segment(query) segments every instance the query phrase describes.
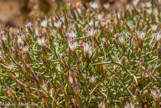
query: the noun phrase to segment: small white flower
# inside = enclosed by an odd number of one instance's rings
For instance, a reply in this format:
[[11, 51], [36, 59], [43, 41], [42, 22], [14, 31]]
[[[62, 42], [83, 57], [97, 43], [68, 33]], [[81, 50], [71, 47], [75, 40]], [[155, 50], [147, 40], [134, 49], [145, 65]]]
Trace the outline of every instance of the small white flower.
[[95, 27], [89, 27], [87, 30], [87, 34], [88, 36], [92, 36], [96, 34], [97, 32], [98, 31], [93, 28]]
[[52, 26], [52, 22], [51, 18], [47, 20], [49, 21], [48, 22], [49, 26], [53, 27]]
[[101, 14], [98, 14], [97, 18], [99, 19], [97, 20], [102, 20], [103, 18], [103, 14], [99, 13]]
[[61, 67], [59, 63], [56, 68], [58, 71], [61, 71]]
[[56, 18], [54, 22], [54, 25], [59, 28], [60, 27], [62, 23], [60, 19]]
[[103, 38], [101, 39], [104, 44], [106, 42], [106, 38]]
[[125, 43], [125, 38], [121, 36], [119, 39], [119, 40], [121, 44]]
[[133, 104], [128, 102], [127, 102], [125, 106], [125, 108], [135, 108]]
[[91, 8], [96, 9], [98, 8], [98, 3], [96, 2], [90, 2], [89, 5]]
[[93, 50], [92, 46], [88, 43], [83, 43], [84, 51], [85, 54], [89, 54], [91, 57]]
[[82, 12], [81, 8], [83, 7], [78, 7], [77, 10], [80, 15]]
[[101, 23], [102, 26], [105, 27], [111, 22], [108, 20], [102, 20]]
[[146, 7], [151, 8], [152, 7], [152, 3], [150, 2], [146, 2], [145, 6], [146, 4]]
[[91, 27], [94, 26], [96, 27], [99, 26], [99, 22], [97, 21], [93, 21], [92, 19], [89, 23], [89, 24]]
[[39, 38], [38, 36], [37, 43], [40, 45], [42, 45], [46, 43], [46, 40], [44, 36], [40, 36]]
[[2, 40], [5, 41], [7, 40], [6, 36], [4, 35], [3, 34]]
[[48, 20], [44, 20], [42, 21], [41, 22], [41, 26], [46, 27], [48, 22], [46, 21]]
[[65, 21], [65, 17], [63, 15], [59, 15], [60, 20], [63, 22]]
[[89, 43], [85, 43], [83, 44], [84, 48], [84, 52], [87, 53], [89, 52], [90, 48], [90, 47]]
[[161, 3], [161, 0], [158, 0], [159, 3]]
[[121, 44], [124, 44], [125, 42], [125, 38], [124, 34], [119, 34], [119, 40]]
[[4, 31], [1, 31], [0, 36], [0, 38], [4, 41], [8, 40], [7, 39], [7, 35], [6, 37]]
[[77, 47], [77, 41], [72, 37], [68, 37], [67, 42], [68, 40], [68, 45], [71, 51], [74, 51]]
[[95, 76], [93, 74], [90, 78], [90, 82], [92, 83], [95, 82]]
[[146, 37], [145, 36], [146, 33], [142, 31], [140, 32], [138, 32], [138, 38], [142, 40]]
[[21, 36], [18, 36], [18, 44], [23, 44], [24, 43]]
[[76, 37], [77, 34], [75, 30], [73, 29], [71, 29], [69, 30], [64, 34], [68, 37]]
[[22, 48], [22, 49], [24, 52], [28, 52], [29, 51], [29, 47], [25, 42]]
[[103, 6], [105, 9], [109, 9], [110, 5], [109, 3], [104, 3]]
[[158, 9], [153, 9], [153, 13], [155, 17], [156, 16], [157, 17], [159, 13], [158, 14]]
[[35, 30], [35, 35], [39, 35], [39, 28], [37, 26]]
[[32, 26], [33, 24], [30, 22], [28, 22], [28, 24], [27, 22], [25, 26], [28, 27]]
[[105, 102], [101, 102], [99, 105], [99, 108], [106, 108], [105, 104], [103, 103]]
[[135, 6], [139, 3], [139, 0], [133, 0], [134, 7]]
[[157, 30], [157, 24], [156, 26], [155, 24], [151, 26], [152, 30], [155, 31]]
[[148, 9], [146, 9], [146, 11], [148, 14], [152, 14], [152, 9], [150, 8]]

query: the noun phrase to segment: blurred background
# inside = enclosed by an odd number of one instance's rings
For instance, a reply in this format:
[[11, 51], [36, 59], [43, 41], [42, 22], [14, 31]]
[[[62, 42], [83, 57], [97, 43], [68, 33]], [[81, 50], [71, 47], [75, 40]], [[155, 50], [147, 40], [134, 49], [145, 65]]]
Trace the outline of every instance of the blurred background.
[[[67, 9], [66, 6], [67, 3], [71, 3], [74, 6], [80, 3], [81, 3], [86, 7], [93, 2], [96, 2], [102, 6], [102, 10], [106, 10], [108, 7], [108, 11], [109, 10], [119, 9], [125, 7], [123, 6], [132, 2], [130, 1], [135, 1], [133, 0], [0, 0], [0, 24], [4, 24], [7, 26], [13, 26], [11, 27], [20, 26], [24, 26], [25, 22], [29, 21], [33, 21], [33, 22], [38, 18], [39, 18], [53, 14], [57, 10]], [[146, 0], [140, 0], [141, 1], [148, 1]], [[139, 0], [138, 0], [134, 0], [138, 2]]]

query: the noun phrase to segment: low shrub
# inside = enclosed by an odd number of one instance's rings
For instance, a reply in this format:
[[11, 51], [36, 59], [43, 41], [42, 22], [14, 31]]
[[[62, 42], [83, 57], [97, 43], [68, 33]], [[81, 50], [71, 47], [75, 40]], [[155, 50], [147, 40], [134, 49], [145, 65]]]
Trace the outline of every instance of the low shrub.
[[42, 20], [37, 20], [36, 24], [29, 23], [23, 28], [7, 28], [1, 25], [0, 44], [0, 105], [4, 107], [10, 105], [14, 107], [39, 107], [50, 108], [55, 107], [84, 108], [88, 107], [91, 108], [98, 107], [102, 108], [113, 107], [124, 107], [128, 108], [141, 107], [152, 107], [159, 108], [160, 101], [161, 67], [161, 23], [161, 12], [160, 2], [148, 3], [137, 6], [133, 5], [127, 5], [123, 10], [109, 13], [100, 10], [98, 6], [86, 8], [80, 5], [76, 7], [69, 5], [69, 12], [64, 11], [58, 12], [54, 16], [46, 17]]

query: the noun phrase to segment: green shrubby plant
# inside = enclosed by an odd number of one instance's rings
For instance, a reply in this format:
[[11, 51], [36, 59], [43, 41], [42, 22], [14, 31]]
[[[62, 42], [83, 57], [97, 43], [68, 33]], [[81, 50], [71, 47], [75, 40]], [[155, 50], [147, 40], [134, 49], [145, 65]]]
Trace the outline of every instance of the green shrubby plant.
[[[74, 7], [70, 5], [68, 14], [64, 9], [61, 13], [57, 12], [54, 16], [47, 17], [42, 20], [38, 20], [36, 24], [29, 23], [23, 28], [7, 28], [2, 25], [0, 32], [0, 83], [0, 104], [2, 107], [7, 106], [12, 103], [13, 107], [42, 107], [46, 108], [59, 107], [79, 108], [94, 107], [104, 108], [111, 107], [124, 107], [128, 108], [141, 107], [150, 107], [159, 108], [160, 104], [161, 64], [161, 42], [160, 21], [161, 23], [160, 3], [158, 2], [149, 5], [148, 9], [143, 5], [133, 6], [135, 5], [127, 5], [124, 10], [112, 13], [105, 13], [98, 8], [85, 8], [82, 6]], [[28, 106], [22, 106], [23, 103]]]

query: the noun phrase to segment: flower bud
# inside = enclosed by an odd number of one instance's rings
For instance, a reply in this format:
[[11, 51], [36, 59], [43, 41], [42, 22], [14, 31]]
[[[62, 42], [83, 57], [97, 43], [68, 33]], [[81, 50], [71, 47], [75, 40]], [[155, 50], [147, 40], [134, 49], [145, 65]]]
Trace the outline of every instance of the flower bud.
[[28, 61], [31, 62], [32, 62], [32, 58], [30, 53], [28, 52], [26, 52], [27, 58]]
[[124, 66], [129, 67], [130, 64], [128, 58], [125, 56], [123, 56], [121, 60], [123, 65], [126, 65]]
[[139, 89], [136, 89], [135, 93], [138, 98], [140, 98], [141, 94]]
[[51, 83], [50, 82], [49, 80], [47, 83], [47, 91], [49, 92], [52, 87]]
[[64, 97], [67, 97], [67, 93], [65, 88], [63, 87], [60, 88], [61, 91], [64, 95]]
[[70, 73], [72, 78], [75, 79], [77, 74], [76, 73], [75, 69], [73, 68], [72, 67]]
[[67, 70], [69, 69], [69, 67], [67, 63], [66, 62], [64, 54], [61, 58], [64, 65]]
[[52, 53], [52, 51], [49, 46], [45, 45], [42, 45], [42, 50], [43, 48], [44, 53], [48, 53], [46, 52]]

